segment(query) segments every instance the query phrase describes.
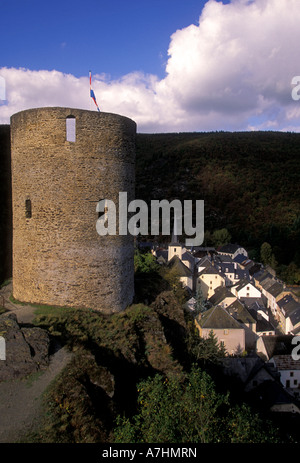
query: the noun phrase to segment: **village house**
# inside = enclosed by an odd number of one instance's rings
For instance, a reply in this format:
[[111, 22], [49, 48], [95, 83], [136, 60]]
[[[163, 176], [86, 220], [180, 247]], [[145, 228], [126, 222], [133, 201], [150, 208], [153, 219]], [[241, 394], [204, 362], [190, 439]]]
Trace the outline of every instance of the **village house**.
[[222, 246], [216, 250], [219, 252], [217, 253], [223, 255], [227, 255], [231, 257], [233, 259], [237, 257], [239, 255], [243, 255], [246, 259], [248, 256], [248, 254], [246, 250], [241, 246], [237, 244], [227, 244], [223, 246]]
[[294, 360], [291, 355], [273, 355], [269, 362], [274, 364], [280, 374], [280, 380], [283, 386], [291, 393], [298, 398], [300, 397], [300, 363], [298, 360]]
[[212, 265], [208, 264], [205, 268], [198, 273], [197, 277], [197, 281], [196, 286], [200, 285], [204, 299], [208, 299], [214, 295], [216, 288], [221, 286], [225, 286], [226, 277], [220, 272]]
[[243, 298], [260, 298], [261, 296], [261, 292], [256, 288], [254, 284], [253, 284], [247, 279], [245, 278], [243, 279], [233, 286], [232, 285], [231, 291], [236, 297], [240, 299]]
[[289, 293], [277, 301], [277, 304], [279, 308], [278, 315], [279, 313], [280, 322], [284, 332], [286, 334], [292, 333], [296, 335], [296, 334], [300, 333], [300, 303], [295, 300], [292, 294]]
[[245, 348], [247, 352], [255, 350], [256, 344], [257, 335], [256, 330], [256, 323], [257, 323], [255, 319], [248, 310], [242, 302], [237, 299], [229, 305], [226, 309], [229, 314], [236, 320], [238, 321], [245, 331]]
[[276, 368], [272, 363], [265, 362], [260, 359], [255, 365], [251, 371], [245, 382], [244, 388], [245, 392], [249, 392], [260, 386], [262, 384], [266, 382], [275, 382], [275, 381], [279, 382], [280, 376]]
[[215, 306], [203, 313], [198, 315], [195, 320], [195, 323], [201, 337], [207, 338], [212, 330], [219, 343], [223, 343], [227, 352], [231, 355], [242, 354], [245, 350], [245, 331], [241, 324], [236, 320], [223, 308], [219, 306]]
[[237, 263], [233, 262], [221, 262], [216, 259], [214, 259], [214, 264], [215, 266], [219, 271], [220, 272], [225, 275], [226, 281], [225, 279], [226, 286], [232, 286], [242, 279], [246, 279], [245, 278], [249, 279], [249, 274], [247, 270], [244, 270], [239, 267]]
[[215, 289], [215, 290], [214, 294], [208, 300], [209, 303], [213, 306], [218, 305], [224, 308], [228, 306], [238, 299], [232, 293], [229, 289], [224, 286], [220, 286]]
[[292, 343], [293, 335], [277, 335], [272, 336], [262, 336], [257, 339], [257, 343], [256, 348], [257, 353], [263, 360], [268, 361], [276, 355], [282, 355], [291, 356], [293, 347]]
[[175, 254], [168, 263], [168, 267], [171, 267], [174, 272], [179, 278], [179, 279], [185, 288], [186, 286], [189, 290], [193, 291], [194, 287], [194, 277], [193, 273], [190, 269], [190, 268], [185, 265], [176, 254]]
[[253, 310], [250, 309], [249, 311], [251, 315], [252, 315], [256, 322], [256, 333], [258, 337], [263, 336], [275, 336], [276, 332], [274, 327], [270, 322], [270, 321], [263, 316], [260, 311]]

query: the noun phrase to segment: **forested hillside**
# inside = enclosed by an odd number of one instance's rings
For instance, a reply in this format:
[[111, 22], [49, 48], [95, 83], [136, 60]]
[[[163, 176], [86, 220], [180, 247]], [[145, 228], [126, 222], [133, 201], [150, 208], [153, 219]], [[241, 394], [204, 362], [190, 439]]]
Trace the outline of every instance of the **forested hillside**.
[[289, 269], [300, 266], [300, 134], [296, 133], [266, 132], [240, 132], [236, 133], [217, 132], [211, 133], [147, 134], [137, 134], [137, 164], [136, 197], [148, 201], [152, 199], [203, 199], [205, 203], [205, 245], [213, 244], [212, 233], [225, 227], [230, 233], [232, 242], [238, 242], [250, 250], [252, 258], [259, 258], [261, 244], [268, 241], [277, 260], [279, 273], [287, 274]]

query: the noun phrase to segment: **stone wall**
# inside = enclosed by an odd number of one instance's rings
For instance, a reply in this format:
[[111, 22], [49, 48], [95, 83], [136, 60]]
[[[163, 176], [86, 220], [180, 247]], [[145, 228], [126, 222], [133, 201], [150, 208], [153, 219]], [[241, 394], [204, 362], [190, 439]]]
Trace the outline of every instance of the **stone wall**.
[[[19, 112], [11, 117], [13, 224], [13, 297], [24, 302], [97, 309], [108, 313], [122, 310], [132, 302], [134, 290], [133, 241], [132, 236], [100, 236], [96, 230], [97, 213], [96, 206], [100, 199], [112, 199], [117, 206], [119, 192], [128, 191], [128, 201], [134, 200], [135, 176], [135, 147], [136, 125], [132, 120], [118, 115], [65, 108], [41, 108]], [[76, 118], [76, 142], [66, 141], [66, 119], [69, 115]]]
[[11, 182], [11, 164], [10, 141], [10, 125], [1, 125], [0, 128], [0, 283], [12, 276], [12, 225]]

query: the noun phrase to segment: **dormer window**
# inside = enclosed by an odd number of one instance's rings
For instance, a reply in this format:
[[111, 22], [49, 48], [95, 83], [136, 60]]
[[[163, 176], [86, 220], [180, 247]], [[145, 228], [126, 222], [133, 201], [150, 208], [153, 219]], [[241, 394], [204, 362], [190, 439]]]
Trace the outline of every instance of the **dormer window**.
[[73, 142], [77, 141], [76, 140], [76, 120], [75, 116], [69, 115], [71, 116], [67, 116], [66, 121], [66, 141]]

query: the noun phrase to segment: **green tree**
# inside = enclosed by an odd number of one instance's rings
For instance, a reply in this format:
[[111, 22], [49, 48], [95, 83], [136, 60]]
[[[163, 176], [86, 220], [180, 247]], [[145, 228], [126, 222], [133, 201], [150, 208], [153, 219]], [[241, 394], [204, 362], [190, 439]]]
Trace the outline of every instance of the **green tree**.
[[158, 272], [159, 268], [159, 264], [157, 264], [156, 259], [152, 254], [153, 253], [149, 252], [143, 253], [137, 250], [134, 255], [134, 268], [136, 273], [151, 273]]
[[138, 387], [139, 394], [138, 398], [139, 410], [132, 420], [118, 418], [118, 427], [114, 431], [115, 442], [131, 442], [147, 443], [216, 442], [221, 421], [216, 412], [222, 404], [227, 403], [227, 397], [217, 393], [209, 375], [197, 368], [193, 368], [191, 372], [184, 381], [180, 377], [164, 378], [159, 375], [140, 383]]
[[261, 260], [264, 265], [268, 265], [274, 269], [276, 269], [277, 265], [277, 262], [274, 255], [272, 251], [272, 248], [270, 244], [266, 242], [265, 242], [261, 245], [260, 254]]
[[194, 308], [194, 313], [195, 317], [199, 315], [201, 313], [205, 312], [207, 309], [205, 302], [205, 300], [202, 289], [200, 283], [197, 287], [195, 298], [196, 302]]
[[272, 423], [267, 423], [256, 414], [246, 405], [231, 407], [228, 394], [222, 394], [216, 391], [215, 385], [209, 374], [194, 365], [191, 370], [184, 378], [176, 376], [165, 378], [159, 375], [141, 382], [138, 386], [138, 413], [131, 419], [118, 417], [116, 427], [114, 431], [114, 440], [118, 443], [234, 443], [248, 443], [277, 442], [277, 430], [273, 428]]
[[180, 280], [180, 277], [177, 270], [175, 266], [170, 267], [164, 266], [160, 269], [160, 274], [164, 280], [168, 283], [170, 289], [176, 297], [176, 298], [182, 305], [186, 302], [188, 295], [186, 288], [185, 288]]
[[219, 343], [215, 335], [211, 329], [208, 337], [204, 338], [200, 337], [197, 329], [194, 324], [190, 329], [187, 338], [187, 348], [194, 361], [200, 362], [204, 366], [208, 362], [214, 363], [218, 363], [218, 359], [223, 358], [228, 355], [227, 354], [224, 343]]
[[232, 237], [228, 230], [225, 228], [221, 228], [223, 229], [215, 230], [213, 233], [212, 237], [213, 245], [216, 247], [222, 246], [226, 244], [230, 243]]
[[226, 421], [228, 432], [228, 438], [231, 443], [275, 443], [279, 441], [277, 429], [269, 422], [264, 422], [257, 413], [253, 413], [248, 405], [242, 403], [242, 405], [233, 407], [229, 412]]

